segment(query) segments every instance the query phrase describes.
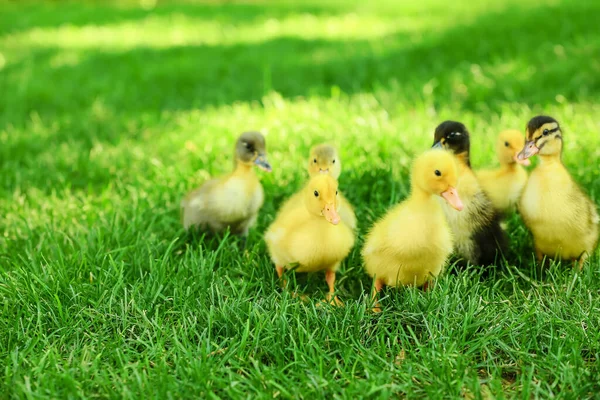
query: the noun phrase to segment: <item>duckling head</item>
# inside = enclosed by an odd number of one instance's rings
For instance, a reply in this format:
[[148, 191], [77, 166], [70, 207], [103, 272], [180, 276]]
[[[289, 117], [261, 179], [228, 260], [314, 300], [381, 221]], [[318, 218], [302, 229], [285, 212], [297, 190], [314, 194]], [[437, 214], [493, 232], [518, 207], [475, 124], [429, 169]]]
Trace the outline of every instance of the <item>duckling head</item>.
[[235, 152], [235, 157], [236, 163], [241, 163], [250, 166], [254, 165], [265, 171], [269, 172], [271, 171], [271, 167], [266, 158], [266, 142], [264, 136], [258, 132], [251, 131], [249, 132], [245, 132], [241, 134], [236, 143]]
[[533, 118], [528, 122], [526, 129], [526, 142], [522, 150], [518, 155], [519, 159], [524, 160], [536, 154], [545, 155], [560, 155], [562, 151], [562, 132], [558, 122], [552, 117], [540, 115]]
[[458, 171], [456, 163], [453, 157], [449, 152], [438, 149], [432, 149], [417, 157], [413, 164], [411, 180], [413, 191], [418, 190], [429, 195], [438, 195], [444, 198], [448, 204], [460, 212], [464, 207], [456, 189], [458, 178]]
[[524, 138], [521, 132], [517, 130], [512, 129], [510, 130], [506, 130], [501, 132], [498, 137], [496, 149], [500, 163], [505, 165], [517, 163], [524, 165], [530, 165], [530, 161], [527, 159], [522, 160], [518, 158], [518, 154], [524, 146], [525, 142]]
[[334, 178], [327, 174], [317, 174], [310, 179], [304, 190], [305, 204], [309, 212], [314, 215], [322, 216], [333, 225], [337, 225], [341, 219], [337, 211], [339, 207], [338, 198], [338, 183]]
[[434, 134], [434, 141], [433, 148], [443, 148], [451, 151], [458, 157], [464, 160], [465, 163], [470, 167], [469, 153], [470, 149], [470, 135], [464, 124], [456, 121], [446, 120], [436, 127]]
[[317, 174], [322, 173], [331, 175], [334, 179], [338, 179], [341, 173], [341, 162], [336, 150], [333, 146], [326, 144], [320, 144], [311, 148], [309, 158], [308, 170], [311, 177]]

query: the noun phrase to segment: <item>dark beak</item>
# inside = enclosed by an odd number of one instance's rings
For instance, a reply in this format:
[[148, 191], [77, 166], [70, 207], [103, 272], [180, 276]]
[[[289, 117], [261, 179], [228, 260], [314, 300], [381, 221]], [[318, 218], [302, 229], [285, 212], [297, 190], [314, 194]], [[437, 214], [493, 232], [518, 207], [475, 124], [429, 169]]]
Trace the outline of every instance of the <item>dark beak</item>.
[[271, 172], [272, 170], [271, 166], [270, 165], [267, 161], [265, 155], [260, 155], [255, 159], [254, 164], [256, 165], [261, 169], [267, 172]]

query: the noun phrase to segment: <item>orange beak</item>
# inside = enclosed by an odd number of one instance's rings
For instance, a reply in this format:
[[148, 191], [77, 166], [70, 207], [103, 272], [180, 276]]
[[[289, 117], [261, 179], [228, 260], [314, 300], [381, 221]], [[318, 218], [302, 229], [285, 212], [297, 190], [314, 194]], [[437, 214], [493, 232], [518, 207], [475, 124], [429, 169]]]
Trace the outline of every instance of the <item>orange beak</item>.
[[450, 186], [447, 190], [441, 193], [441, 195], [447, 202], [451, 206], [457, 210], [460, 211], [464, 208], [464, 206], [459, 196], [457, 191], [455, 187]]
[[530, 160], [526, 158], [527, 159], [519, 159], [518, 155], [517, 153], [514, 157], [513, 155], [513, 160], [517, 163], [525, 166], [529, 166], [531, 164]]
[[340, 221], [341, 219], [336, 209], [335, 210], [335, 205], [330, 203], [326, 205], [322, 213], [327, 221], [334, 225], [337, 225]]
[[527, 141], [524, 147], [518, 155], [517, 158], [520, 160], [524, 160], [538, 153], [540, 149], [536, 146], [534, 141]]

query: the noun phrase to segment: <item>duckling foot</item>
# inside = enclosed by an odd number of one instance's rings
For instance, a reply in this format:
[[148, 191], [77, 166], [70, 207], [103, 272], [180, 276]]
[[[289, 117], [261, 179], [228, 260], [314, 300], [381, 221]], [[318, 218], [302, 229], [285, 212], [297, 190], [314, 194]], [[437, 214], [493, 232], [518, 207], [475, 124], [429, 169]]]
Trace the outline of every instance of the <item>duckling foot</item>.
[[292, 298], [297, 298], [301, 300], [301, 301], [306, 303], [309, 301], [309, 297], [307, 295], [301, 294], [296, 291], [295, 291], [291, 293]]
[[327, 270], [325, 274], [326, 281], [329, 288], [329, 292], [326, 297], [326, 303], [337, 306], [343, 306], [343, 301], [342, 303], [336, 295], [335, 297], [335, 288], [336, 272], [332, 270]]
[[323, 302], [333, 306], [339, 307], [343, 307], [344, 305], [344, 303], [336, 296], [332, 293], [328, 293], [325, 300], [323, 300]]

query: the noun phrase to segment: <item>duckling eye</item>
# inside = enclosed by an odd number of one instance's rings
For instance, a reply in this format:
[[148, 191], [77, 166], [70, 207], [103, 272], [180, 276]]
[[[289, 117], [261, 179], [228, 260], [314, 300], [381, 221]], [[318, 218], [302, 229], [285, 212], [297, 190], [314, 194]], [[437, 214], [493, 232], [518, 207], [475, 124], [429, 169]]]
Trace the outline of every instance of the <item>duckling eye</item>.
[[336, 195], [338, 195], [338, 191], [336, 189]]
[[448, 136], [451, 137], [455, 136], [457, 134], [455, 132], [451, 132], [451, 134], [450, 132]]
[[319, 196], [318, 190], [317, 192], [315, 189], [314, 194], [314, 196], [317, 197]]
[[313, 161], [313, 163], [317, 164], [315, 163], [317, 163], [317, 159], [315, 158]]
[[437, 177], [438, 175], [438, 177], [442, 175], [442, 174], [439, 170], [435, 170], [434, 172]]
[[543, 131], [543, 135], [548, 135], [549, 134], [549, 130], [548, 129], [544, 129]]
[[504, 143], [505, 147], [509, 147], [509, 143], [507, 142]]
[[335, 158], [332, 162], [334, 165], [336, 160], [335, 161]]

